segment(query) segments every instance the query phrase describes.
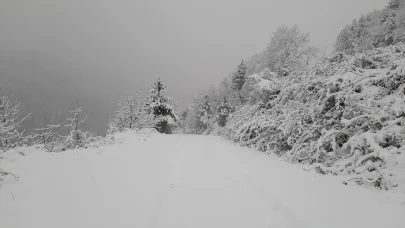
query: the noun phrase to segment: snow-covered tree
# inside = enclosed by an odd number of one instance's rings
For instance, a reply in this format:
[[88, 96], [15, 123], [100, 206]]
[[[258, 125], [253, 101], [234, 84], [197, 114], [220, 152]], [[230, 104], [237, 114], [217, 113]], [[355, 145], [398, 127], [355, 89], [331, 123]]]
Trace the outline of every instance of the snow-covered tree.
[[125, 129], [133, 129], [153, 127], [154, 123], [153, 116], [149, 111], [147, 105], [147, 97], [143, 96], [138, 92], [133, 92], [120, 99], [118, 103], [119, 108], [116, 112], [113, 118], [110, 119], [109, 129], [114, 129], [119, 132]]
[[151, 94], [148, 99], [148, 104], [150, 112], [153, 114], [156, 123], [155, 128], [161, 133], [171, 134], [172, 129], [176, 124], [178, 120], [178, 117], [172, 106], [168, 103], [172, 100], [170, 99], [172, 98], [164, 96], [164, 93], [166, 93], [166, 87], [159, 79], [152, 85], [152, 89], [150, 91]]
[[218, 107], [226, 95], [228, 103], [233, 107], [236, 107], [241, 105], [242, 103], [240, 97], [240, 96], [244, 96], [245, 92], [244, 93], [244, 88], [246, 85], [246, 80], [242, 87], [241, 91], [236, 91], [236, 90], [232, 88], [232, 81], [233, 75], [228, 75], [228, 77], [224, 78], [221, 82], [219, 86], [218, 93], [219, 93], [218, 98]]
[[29, 115], [23, 118], [19, 119], [20, 113], [19, 108], [19, 104], [13, 106], [6, 95], [2, 97], [0, 97], [0, 147], [4, 152], [11, 148], [13, 148], [18, 145], [22, 138], [23, 138], [26, 131], [26, 127], [23, 128], [21, 125], [29, 116]]
[[237, 70], [234, 74], [232, 78], [232, 87], [234, 91], [235, 91], [240, 102], [241, 103], [243, 104], [245, 102], [245, 98], [243, 97], [241, 92], [242, 88], [246, 81], [247, 77], [247, 68], [243, 60], [242, 60], [240, 64], [238, 65]]
[[200, 107], [198, 111], [198, 116], [200, 120], [201, 123], [206, 127], [212, 124], [213, 114], [213, 110], [210, 104], [210, 100], [208, 95], [204, 95], [204, 100]]
[[187, 107], [182, 109], [178, 112], [180, 113], [179, 118], [178, 124], [180, 128], [184, 131], [186, 131], [186, 123], [187, 119], [191, 112], [191, 108], [189, 107]]
[[68, 128], [69, 132], [67, 136], [65, 136], [64, 148], [67, 149], [73, 149], [77, 147], [81, 147], [82, 149], [85, 145], [86, 138], [86, 132], [85, 132], [80, 129], [80, 125], [87, 119], [87, 116], [82, 119], [80, 119], [80, 114], [83, 110], [78, 104], [77, 107], [71, 110], [69, 110], [69, 113], [71, 113], [71, 117], [67, 118], [68, 124], [64, 125], [64, 127]]
[[190, 111], [188, 107], [187, 107], [182, 110], [180, 115], [180, 119], [185, 120], [187, 117]]
[[351, 55], [357, 53], [362, 53], [368, 50], [379, 47], [384, 47], [401, 42], [405, 41], [405, 0], [390, 0], [387, 5], [383, 10], [376, 10], [360, 17], [358, 20], [354, 19], [352, 23], [346, 26], [339, 34], [336, 40], [335, 47], [335, 51]]
[[222, 127], [224, 127], [225, 126], [230, 114], [232, 110], [232, 108], [229, 104], [227, 100], [227, 97], [225, 96], [223, 101], [220, 105], [218, 109], [218, 125]]
[[232, 79], [233, 87], [235, 90], [240, 91], [246, 80], [246, 66], [243, 60], [242, 60], [240, 64], [239, 64], [237, 68], [237, 72], [235, 72]]
[[297, 25], [289, 27], [289, 26], [284, 25], [279, 27], [273, 35], [266, 51], [268, 67], [280, 75], [284, 76], [288, 75], [293, 71], [301, 70], [308, 66], [308, 61], [316, 55], [318, 49], [313, 46], [309, 45], [309, 34], [301, 32]]

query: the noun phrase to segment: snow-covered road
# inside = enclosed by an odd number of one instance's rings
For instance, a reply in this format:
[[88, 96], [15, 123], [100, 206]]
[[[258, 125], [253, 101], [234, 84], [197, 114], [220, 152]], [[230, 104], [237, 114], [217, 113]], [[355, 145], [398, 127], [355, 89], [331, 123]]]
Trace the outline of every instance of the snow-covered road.
[[239, 228], [300, 227], [312, 228], [351, 227], [405, 227], [405, 205], [401, 205], [403, 196], [357, 186], [342, 186], [340, 177], [323, 176], [303, 171], [300, 166], [285, 163], [259, 152], [237, 146], [218, 137], [205, 136], [156, 135], [143, 141], [134, 136], [129, 136], [123, 144], [108, 146], [101, 149], [92, 149], [85, 151], [70, 151], [62, 153], [47, 153], [37, 152], [4, 161], [1, 166], [20, 175], [20, 182], [7, 177], [0, 190], [0, 228], [20, 227], [39, 228], [91, 228], [133, 227], [146, 228]]

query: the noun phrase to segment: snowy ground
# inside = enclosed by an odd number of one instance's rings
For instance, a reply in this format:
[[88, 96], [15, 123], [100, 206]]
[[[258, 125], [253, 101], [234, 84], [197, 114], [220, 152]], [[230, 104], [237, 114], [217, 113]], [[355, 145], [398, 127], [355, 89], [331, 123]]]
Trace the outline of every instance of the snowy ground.
[[155, 135], [143, 139], [133, 135], [128, 135], [123, 144], [108, 146], [98, 149], [57, 153], [32, 152], [24, 156], [10, 156], [1, 163], [3, 169], [17, 173], [21, 177], [18, 182], [8, 175], [0, 188], [0, 227], [59, 228], [122, 227], [159, 228], [235, 228], [304, 227], [308, 228], [343, 227], [405, 227], [405, 199], [403, 194], [396, 194], [354, 185], [346, 186], [341, 184], [342, 177], [323, 176], [303, 171], [300, 166], [288, 164], [261, 153], [234, 145], [218, 137], [207, 136]]

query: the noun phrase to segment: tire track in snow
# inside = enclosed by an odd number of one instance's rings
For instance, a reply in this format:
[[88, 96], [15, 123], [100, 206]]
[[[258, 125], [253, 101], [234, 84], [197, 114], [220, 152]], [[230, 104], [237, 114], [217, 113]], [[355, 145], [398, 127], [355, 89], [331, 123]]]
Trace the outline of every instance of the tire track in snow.
[[[164, 176], [165, 180], [165, 184], [161, 191], [158, 202], [156, 206], [155, 212], [151, 217], [151, 221], [148, 227], [151, 228], [158, 228], [161, 222], [161, 217], [164, 215], [165, 211], [165, 206], [167, 203], [168, 194], [169, 192], [167, 186], [169, 185], [170, 181], [170, 177], [172, 170], [173, 156], [171, 152], [170, 148], [163, 148], [164, 144], [162, 143], [164, 138], [162, 137], [158, 145], [159, 145], [159, 150], [168, 150], [167, 156], [166, 158], [165, 169], [166, 171]], [[152, 151], [150, 152], [154, 152], [156, 151]]]
[[[162, 150], [167, 151], [167, 174], [166, 185], [160, 198], [158, 207], [156, 213], [153, 218], [150, 228], [159, 228], [176, 227], [173, 223], [177, 222], [176, 221], [175, 208], [175, 192], [179, 182], [180, 173], [181, 157], [180, 153], [182, 148], [180, 148], [181, 143], [179, 142], [174, 144], [170, 143], [168, 139], [178, 140], [177, 136], [167, 136], [162, 140], [163, 145]], [[171, 227], [169, 224], [173, 224]], [[175, 145], [175, 147], [172, 146]]]

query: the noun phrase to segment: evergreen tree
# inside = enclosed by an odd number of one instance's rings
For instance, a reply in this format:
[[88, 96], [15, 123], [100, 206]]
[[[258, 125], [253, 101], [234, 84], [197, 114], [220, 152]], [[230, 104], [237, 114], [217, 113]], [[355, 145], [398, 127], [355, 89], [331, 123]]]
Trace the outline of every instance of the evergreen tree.
[[230, 114], [232, 110], [231, 106], [228, 104], [227, 97], [225, 96], [223, 101], [220, 105], [218, 109], [218, 125], [222, 127], [224, 127], [226, 124]]
[[155, 119], [156, 123], [155, 127], [160, 133], [164, 133], [169, 134], [172, 132], [172, 127], [177, 123], [178, 119], [177, 115], [172, 107], [169, 103], [172, 99], [170, 97], [166, 97], [162, 94], [166, 93], [166, 88], [159, 78], [152, 86], [152, 88], [150, 91], [151, 94], [149, 98], [149, 105], [150, 111], [153, 115]]
[[247, 79], [247, 68], [243, 60], [240, 63], [237, 68], [237, 72], [235, 73], [234, 74], [232, 78], [232, 87], [235, 92], [236, 92], [239, 99], [239, 101], [242, 105], [245, 101], [245, 98], [242, 96], [241, 91]]
[[212, 118], [213, 114], [213, 110], [210, 104], [209, 105], [210, 101], [208, 94], [204, 96], [204, 101], [201, 105], [198, 112], [198, 116], [202, 124], [206, 127], [211, 123]]
[[243, 59], [240, 64], [239, 64], [237, 68], [237, 72], [235, 73], [234, 74], [232, 79], [233, 87], [235, 90], [240, 91], [246, 80], [246, 64], [245, 66]]

